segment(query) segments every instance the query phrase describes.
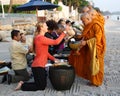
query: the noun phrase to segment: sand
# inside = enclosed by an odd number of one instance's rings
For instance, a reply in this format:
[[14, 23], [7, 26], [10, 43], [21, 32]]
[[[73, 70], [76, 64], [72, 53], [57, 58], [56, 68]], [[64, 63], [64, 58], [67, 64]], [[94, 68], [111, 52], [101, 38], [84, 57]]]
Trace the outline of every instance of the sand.
[[[27, 92], [29, 91], [24, 91], [18, 90], [20, 91], [15, 91], [13, 90], [17, 84], [18, 83], [7, 85], [9, 84], [0, 84], [0, 96], [120, 96], [120, 61], [120, 21], [106, 20], [105, 29], [106, 36], [107, 42], [107, 49], [105, 57], [105, 74], [104, 81], [102, 85], [103, 86], [98, 87], [90, 86], [87, 85], [87, 81], [81, 78], [76, 76], [75, 80], [70, 90], [62, 91], [57, 91], [54, 89], [53, 88], [49, 80], [48, 78], [48, 84], [45, 90], [43, 91], [39, 91], [31, 92], [33, 91]], [[0, 42], [0, 60], [4, 60], [9, 61], [10, 59], [9, 52], [8, 47], [9, 49], [9, 42]], [[3, 76], [0, 76], [0, 81], [2, 77]]]

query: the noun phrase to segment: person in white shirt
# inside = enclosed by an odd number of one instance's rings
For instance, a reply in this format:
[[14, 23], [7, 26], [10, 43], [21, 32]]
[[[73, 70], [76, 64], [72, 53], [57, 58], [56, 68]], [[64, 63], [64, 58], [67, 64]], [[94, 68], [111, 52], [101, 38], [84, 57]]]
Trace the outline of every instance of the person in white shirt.
[[13, 83], [14, 83], [18, 82], [22, 80], [24, 81], [28, 81], [30, 76], [29, 77], [29, 72], [28, 74], [26, 67], [27, 69], [27, 65], [26, 54], [32, 49], [30, 48], [26, 48], [21, 44], [23, 43], [19, 42], [21, 38], [20, 33], [20, 31], [18, 30], [12, 30], [11, 35], [12, 41], [9, 49], [11, 58], [12, 67], [13, 71], [14, 69], [15, 75], [11, 75], [9, 74], [5, 77], [7, 77], [7, 80], [8, 84]]

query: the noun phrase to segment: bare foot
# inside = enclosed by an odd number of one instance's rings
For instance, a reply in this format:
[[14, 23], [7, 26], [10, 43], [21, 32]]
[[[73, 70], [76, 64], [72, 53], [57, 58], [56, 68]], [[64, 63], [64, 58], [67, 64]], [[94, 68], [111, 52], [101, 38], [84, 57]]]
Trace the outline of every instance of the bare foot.
[[20, 90], [21, 87], [24, 82], [22, 81], [20, 81], [14, 90], [16, 90], [14, 91]]

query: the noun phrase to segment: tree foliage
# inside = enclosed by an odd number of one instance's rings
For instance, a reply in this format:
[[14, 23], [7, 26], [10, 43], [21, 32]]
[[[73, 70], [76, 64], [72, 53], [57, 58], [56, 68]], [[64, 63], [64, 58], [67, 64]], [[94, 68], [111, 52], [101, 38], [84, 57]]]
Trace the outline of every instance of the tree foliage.
[[[78, 11], [81, 12], [82, 7], [88, 5], [89, 2], [85, 0], [62, 0], [63, 4], [69, 6], [71, 8], [72, 5], [74, 9], [78, 8]], [[58, 1], [60, 0], [55, 0], [55, 2], [53, 3], [58, 4]], [[50, 0], [45, 0], [48, 2], [50, 2]]]

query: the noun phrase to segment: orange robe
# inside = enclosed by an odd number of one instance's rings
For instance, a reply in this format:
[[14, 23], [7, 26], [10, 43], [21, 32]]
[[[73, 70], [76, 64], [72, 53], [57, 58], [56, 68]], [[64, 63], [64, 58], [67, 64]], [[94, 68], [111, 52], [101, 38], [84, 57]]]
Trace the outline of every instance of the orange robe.
[[106, 46], [106, 42], [105, 35], [104, 31], [103, 24], [95, 20], [93, 20], [93, 22], [85, 26], [83, 31], [82, 38], [83, 36], [85, 40], [88, 40], [92, 38], [96, 38], [96, 42], [97, 54], [99, 60], [100, 68], [99, 73], [93, 76], [94, 75], [91, 75], [90, 67], [90, 63], [91, 57], [88, 45], [86, 45], [80, 49], [80, 55], [73, 55], [74, 53], [74, 51], [71, 51], [69, 58], [69, 63], [74, 66], [76, 74], [81, 77], [91, 81], [91, 83], [92, 83], [97, 86], [101, 85], [103, 81], [104, 75], [104, 57]]
[[96, 17], [99, 22], [104, 25], [105, 21], [105, 20], [102, 14], [98, 13], [97, 17]]

